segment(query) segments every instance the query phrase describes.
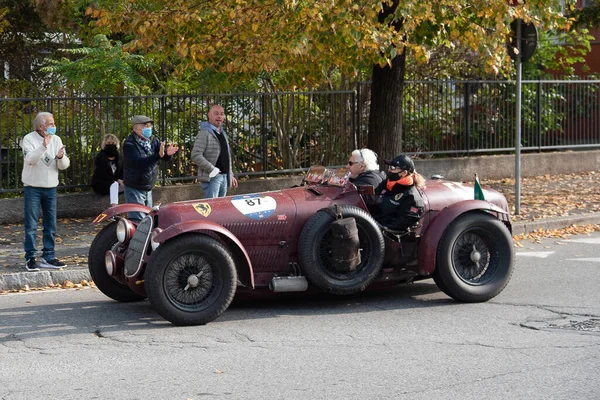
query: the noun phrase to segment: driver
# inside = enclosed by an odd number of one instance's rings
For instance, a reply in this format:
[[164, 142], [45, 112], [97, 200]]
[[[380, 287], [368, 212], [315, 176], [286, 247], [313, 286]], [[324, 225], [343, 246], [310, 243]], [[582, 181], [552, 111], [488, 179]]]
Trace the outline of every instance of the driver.
[[416, 172], [413, 160], [409, 157], [404, 155], [400, 155], [391, 160], [384, 160], [388, 166], [387, 177], [376, 190], [376, 203], [371, 209], [372, 216], [379, 224], [388, 229], [396, 231], [404, 231], [418, 222], [423, 214], [424, 210], [424, 202], [419, 189], [425, 188], [425, 180], [421, 175]]
[[[382, 183], [385, 178], [385, 174], [379, 170], [377, 154], [368, 148], [353, 150], [347, 164], [347, 168], [350, 173], [349, 179], [355, 186], [370, 185], [376, 188]], [[374, 202], [374, 196], [367, 195], [363, 195], [363, 199], [370, 211], [370, 209]]]

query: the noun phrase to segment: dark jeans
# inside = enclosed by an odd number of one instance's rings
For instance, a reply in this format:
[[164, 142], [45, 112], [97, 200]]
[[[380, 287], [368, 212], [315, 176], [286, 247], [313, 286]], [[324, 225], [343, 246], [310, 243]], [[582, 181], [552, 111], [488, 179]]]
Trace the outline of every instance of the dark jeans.
[[51, 260], [55, 258], [55, 239], [56, 229], [57, 203], [56, 188], [44, 188], [24, 186], [24, 226], [25, 236], [24, 247], [26, 260], [37, 256], [36, 241], [40, 206], [41, 206], [43, 215], [43, 242], [42, 257], [47, 260]]

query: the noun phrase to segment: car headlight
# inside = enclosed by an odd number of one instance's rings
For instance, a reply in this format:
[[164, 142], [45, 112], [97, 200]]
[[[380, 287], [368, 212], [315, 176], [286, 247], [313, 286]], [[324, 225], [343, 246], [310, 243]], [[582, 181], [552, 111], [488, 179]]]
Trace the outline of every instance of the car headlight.
[[122, 244], [126, 243], [130, 240], [133, 235], [135, 231], [135, 225], [130, 221], [124, 218], [119, 220], [117, 224], [116, 232], [117, 240]]
[[154, 239], [158, 234], [162, 232], [162, 229], [158, 228], [157, 228], [152, 231], [150, 241], [151, 247], [153, 251], [155, 250], [159, 247], [160, 243], [155, 241]]
[[116, 262], [114, 254], [112, 251], [107, 251], [104, 258], [105, 266], [106, 271], [109, 276], [113, 276]]

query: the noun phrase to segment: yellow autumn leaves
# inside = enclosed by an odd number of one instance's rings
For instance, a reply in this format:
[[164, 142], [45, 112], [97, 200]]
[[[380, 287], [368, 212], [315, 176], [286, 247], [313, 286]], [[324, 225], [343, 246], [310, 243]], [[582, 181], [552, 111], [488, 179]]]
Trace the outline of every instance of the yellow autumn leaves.
[[175, 0], [168, 2], [149, 0], [143, 9], [124, 5], [122, 0], [115, 0], [115, 7], [102, 9], [89, 8], [88, 13], [101, 27], [135, 36], [128, 49], [179, 55], [183, 63], [199, 70], [206, 68], [227, 73], [253, 73], [277, 71], [287, 73], [292, 77], [289, 84], [301, 86], [317, 79], [333, 66], [352, 74], [372, 64], [391, 64], [393, 59], [407, 49], [419, 62], [428, 62], [431, 50], [439, 46], [451, 47], [459, 42], [470, 47], [484, 57], [490, 69], [499, 69], [508, 62], [505, 43], [510, 21], [519, 17], [550, 29], [566, 24], [557, 0], [541, 0], [511, 7], [503, 0], [439, 0], [435, 2], [416, 0], [375, 2], [371, 0], [225, 0], [217, 2], [194, 2]]

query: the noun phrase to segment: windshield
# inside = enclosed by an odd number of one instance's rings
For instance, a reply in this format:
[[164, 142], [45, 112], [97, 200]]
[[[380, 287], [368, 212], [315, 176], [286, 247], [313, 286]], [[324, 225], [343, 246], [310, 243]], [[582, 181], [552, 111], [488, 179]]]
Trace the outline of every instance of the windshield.
[[329, 169], [323, 166], [317, 165], [311, 167], [307, 172], [303, 178], [303, 182], [310, 184], [326, 184], [326, 185], [342, 187], [345, 186], [348, 181], [349, 177], [349, 171], [345, 168], [339, 168], [335, 170]]

